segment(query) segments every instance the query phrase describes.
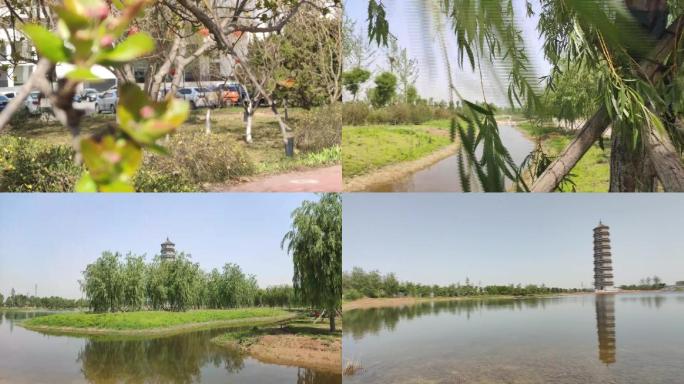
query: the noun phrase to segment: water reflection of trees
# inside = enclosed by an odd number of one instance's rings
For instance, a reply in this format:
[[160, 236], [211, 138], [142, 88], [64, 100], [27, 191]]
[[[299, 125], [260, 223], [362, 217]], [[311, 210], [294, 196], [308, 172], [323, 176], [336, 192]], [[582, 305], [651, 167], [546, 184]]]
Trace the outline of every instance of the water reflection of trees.
[[[228, 373], [236, 373], [244, 367], [244, 355], [237, 349], [215, 346], [209, 339], [226, 331], [210, 331], [196, 332], [169, 337], [150, 339], [114, 340], [98, 339], [88, 339], [76, 359], [81, 365], [81, 370], [87, 382], [100, 383], [188, 383], [201, 382], [201, 368], [209, 364], [225, 369]], [[341, 374], [332, 375], [301, 368], [297, 371], [296, 384], [341, 384]]]
[[627, 302], [637, 302], [646, 307], [659, 309], [667, 299], [667, 297], [663, 295], [657, 295], [655, 296], [632, 296], [622, 297], [620, 301]]
[[544, 308], [548, 305], [553, 305], [560, 302], [563, 298], [527, 298], [525, 299], [498, 299], [426, 302], [406, 306], [352, 310], [344, 313], [345, 334], [350, 333], [354, 339], [359, 339], [368, 334], [377, 334], [383, 329], [393, 331], [401, 319], [411, 320], [427, 315], [438, 315], [442, 313], [463, 316], [469, 319], [472, 314], [483, 310], [490, 311], [506, 310], [504, 311]]
[[596, 307], [597, 330], [598, 336], [599, 358], [602, 362], [609, 365], [616, 362], [616, 337], [615, 304], [615, 295], [597, 295], [595, 303]]
[[328, 384], [342, 384], [342, 378], [341, 374], [334, 374], [310, 370], [311, 369], [299, 368], [297, 375], [297, 384], [319, 384], [323, 383]]
[[208, 340], [216, 334], [209, 331], [205, 331], [163, 338], [143, 340], [101, 340], [95, 339], [87, 340], [85, 346], [79, 353], [77, 361], [81, 363], [83, 376], [90, 382], [107, 383], [121, 382], [132, 383], [155, 382], [192, 383], [200, 380], [201, 367], [209, 363], [217, 367], [223, 366], [228, 372], [237, 372], [244, 366], [244, 356], [237, 350], [217, 347]]

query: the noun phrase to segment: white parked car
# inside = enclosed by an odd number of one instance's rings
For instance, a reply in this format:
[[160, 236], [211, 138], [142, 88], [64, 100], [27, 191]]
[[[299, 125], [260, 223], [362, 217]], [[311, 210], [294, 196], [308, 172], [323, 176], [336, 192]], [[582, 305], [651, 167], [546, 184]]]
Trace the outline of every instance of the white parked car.
[[218, 106], [218, 97], [215, 92], [213, 92], [205, 88], [191, 87], [186, 87], [184, 88], [180, 88], [176, 93], [176, 97], [183, 99], [189, 102], [192, 109], [200, 107], [214, 107]]
[[118, 102], [118, 95], [117, 90], [108, 90], [98, 95], [95, 101], [94, 109], [96, 113], [108, 112], [115, 113]]
[[40, 114], [41, 110], [40, 102], [41, 96], [39, 91], [35, 91], [30, 93], [24, 101], [24, 105], [27, 111], [31, 114], [35, 115]]

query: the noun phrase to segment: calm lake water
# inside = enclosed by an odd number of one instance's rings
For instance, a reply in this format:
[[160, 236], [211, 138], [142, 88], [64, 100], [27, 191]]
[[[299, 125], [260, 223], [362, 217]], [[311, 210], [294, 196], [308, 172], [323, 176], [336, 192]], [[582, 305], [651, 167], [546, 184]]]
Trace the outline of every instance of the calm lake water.
[[556, 298], [422, 303], [414, 306], [350, 311], [344, 314], [343, 356], [345, 361], [356, 360], [364, 368], [358, 375], [345, 377], [344, 383], [552, 383], [661, 384], [684, 383], [684, 293], [653, 294], [586, 295]]
[[320, 384], [342, 384], [341, 375], [324, 373], [302, 368], [281, 366], [261, 363], [236, 351], [214, 345], [209, 340], [225, 331], [220, 330], [202, 331], [167, 337], [150, 339], [108, 340], [103, 339], [65, 336], [51, 336], [27, 330], [16, 325], [17, 321], [42, 314], [0, 311], [0, 383], [20, 384], [25, 383], [189, 383]]
[[[370, 186], [364, 191], [371, 192], [462, 192], [459, 174], [458, 156], [453, 155], [408, 176], [386, 183], [378, 183]], [[534, 143], [525, 136], [513, 126], [501, 124], [499, 128], [502, 141], [510, 153], [514, 161], [518, 166], [534, 149]], [[479, 185], [473, 180], [472, 189], [477, 192]]]

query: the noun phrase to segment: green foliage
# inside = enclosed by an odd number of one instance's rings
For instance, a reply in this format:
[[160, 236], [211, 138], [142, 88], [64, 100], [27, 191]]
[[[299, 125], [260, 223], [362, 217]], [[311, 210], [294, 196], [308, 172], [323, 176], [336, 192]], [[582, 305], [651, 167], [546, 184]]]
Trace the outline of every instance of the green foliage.
[[342, 117], [342, 108], [339, 102], [334, 104], [324, 106], [313, 111], [305, 112], [298, 119], [295, 132], [295, 142], [298, 149], [304, 152], [318, 152], [328, 148], [332, 148], [341, 144]]
[[361, 268], [355, 266], [351, 272], [343, 272], [343, 290], [345, 299], [354, 300], [364, 297], [374, 298], [397, 297], [461, 297], [468, 296], [501, 295], [522, 296], [573, 292], [577, 292], [581, 290], [573, 289], [553, 288], [535, 285], [529, 285], [483, 286], [475, 285], [466, 277], [464, 284], [458, 283], [446, 286], [432, 285], [426, 285], [410, 282], [399, 282], [393, 272], [384, 275], [377, 271], [365, 271]]
[[352, 93], [354, 101], [355, 100], [362, 84], [369, 80], [371, 72], [361, 68], [357, 67], [350, 70], [342, 74], [342, 78], [343, 84], [346, 90]]
[[375, 108], [383, 107], [391, 103], [396, 95], [397, 79], [395, 75], [390, 72], [383, 72], [375, 78], [375, 82], [376, 86], [371, 94], [370, 101]]
[[598, 92], [599, 84], [599, 75], [594, 71], [588, 70], [585, 65], [579, 64], [564, 64], [563, 72], [558, 73], [553, 82], [552, 87], [548, 88], [543, 100], [545, 113], [552, 117], [564, 122], [574, 128], [576, 122], [590, 117], [598, 109], [599, 103], [599, 96]]
[[4, 304], [2, 300], [3, 297], [0, 293], [0, 307], [17, 308], [47, 309], [52, 310], [64, 310], [86, 308], [87, 306], [87, 301], [80, 299], [68, 299], [55, 296], [45, 297], [29, 296], [21, 294], [16, 294], [6, 297]]
[[327, 309], [330, 322], [331, 333], [335, 331], [335, 314], [341, 307], [342, 288], [341, 284], [342, 264], [342, 215], [341, 196], [337, 193], [328, 193], [320, 195], [320, 201], [306, 201], [299, 207], [292, 212], [292, 223], [291, 230], [285, 234], [281, 244], [293, 258], [294, 267], [293, 286], [296, 293], [303, 303], [315, 307]]
[[124, 305], [124, 280], [123, 269], [121, 263], [121, 255], [117, 253], [105, 252], [93, 264], [89, 264], [83, 272], [83, 279], [81, 282], [81, 288], [86, 295], [91, 309], [96, 312], [118, 311], [122, 309]]
[[253, 174], [256, 169], [254, 163], [240, 144], [230, 137], [226, 135], [198, 133], [178, 133], [171, 136], [167, 144], [170, 151], [170, 155], [151, 154], [145, 157], [143, 169], [145, 173], [137, 182], [141, 190], [149, 190], [164, 191], [167, 186], [179, 189], [170, 189], [174, 191], [191, 190], [204, 183], [221, 182]]
[[133, 330], [160, 329], [196, 323], [202, 323], [245, 320], [259, 318], [280, 317], [287, 316], [288, 312], [282, 310], [269, 308], [250, 308], [248, 309], [216, 310], [189, 311], [184, 313], [161, 311], [155, 312], [151, 311], [120, 313], [105, 313], [101, 314], [73, 313], [59, 314], [37, 317], [26, 321], [27, 327], [36, 326], [64, 327], [75, 328], [90, 328], [110, 330]]
[[73, 190], [73, 186], [83, 170], [81, 166], [76, 165], [74, 161], [75, 152], [68, 146], [45, 144], [29, 139], [4, 135], [0, 137], [0, 191], [7, 192], [68, 192]]
[[222, 272], [215, 269], [208, 275], [207, 282], [207, 305], [211, 308], [232, 308], [250, 306], [254, 306], [259, 291], [255, 276], [246, 276], [238, 265], [228, 263], [224, 265]]
[[384, 107], [371, 109], [368, 104], [360, 102], [349, 102], [342, 105], [342, 114], [343, 124], [356, 126], [368, 124], [389, 124], [393, 125], [414, 124], [423, 124], [431, 120], [449, 118], [453, 115], [454, 111], [438, 106], [432, 106], [425, 103], [397, 103]]
[[666, 287], [668, 285], [663, 282], [661, 278], [657, 276], [647, 277], [640, 280], [639, 284], [623, 285], [618, 288], [626, 290], [660, 290]]
[[298, 299], [294, 291], [293, 287], [285, 285], [279, 285], [277, 286], [272, 286], [265, 289], [260, 289], [256, 299], [258, 306], [277, 307], [285, 307], [290, 308], [298, 305], [299, 303]]

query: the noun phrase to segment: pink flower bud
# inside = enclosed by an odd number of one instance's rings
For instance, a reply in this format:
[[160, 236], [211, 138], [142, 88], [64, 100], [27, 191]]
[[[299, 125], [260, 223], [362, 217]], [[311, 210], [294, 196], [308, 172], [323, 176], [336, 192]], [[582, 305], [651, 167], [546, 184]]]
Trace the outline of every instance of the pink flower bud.
[[109, 14], [109, 7], [105, 4], [103, 4], [99, 6], [94, 8], [90, 8], [87, 12], [87, 13], [89, 17], [95, 18], [101, 21], [107, 18]]
[[113, 44], [114, 40], [113, 36], [109, 35], [106, 35], [102, 37], [100, 41], [100, 47], [105, 48], [109, 47]]
[[140, 109], [140, 114], [142, 118], [148, 119], [154, 117], [155, 113], [154, 109], [150, 106], [144, 106], [144, 107]]

